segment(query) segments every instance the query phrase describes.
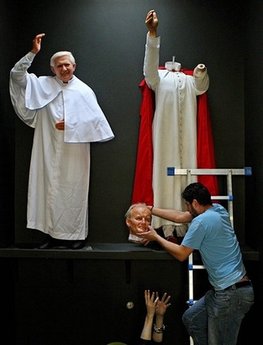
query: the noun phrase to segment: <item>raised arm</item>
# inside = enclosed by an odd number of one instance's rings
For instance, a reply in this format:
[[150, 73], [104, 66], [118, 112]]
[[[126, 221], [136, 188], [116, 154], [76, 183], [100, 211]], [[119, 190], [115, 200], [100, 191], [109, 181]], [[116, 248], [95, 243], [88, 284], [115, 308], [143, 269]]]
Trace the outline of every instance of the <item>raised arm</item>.
[[160, 297], [157, 302], [155, 314], [155, 322], [153, 332], [153, 339], [155, 342], [159, 342], [159, 343], [163, 341], [163, 331], [165, 330], [164, 317], [168, 307], [171, 305], [170, 300], [171, 296], [169, 295], [165, 292], [160, 300]]
[[32, 49], [14, 65], [10, 72], [10, 88], [9, 86], [11, 100], [15, 111], [20, 118], [29, 126], [34, 127], [35, 116], [36, 114], [36, 110], [30, 110], [27, 106], [26, 108], [25, 99], [26, 99], [25, 94], [26, 90], [28, 73], [27, 71], [30, 67], [36, 55], [41, 49], [41, 44], [42, 38], [46, 35], [42, 32], [34, 37], [32, 45]]
[[166, 209], [150, 206], [148, 207], [152, 210], [152, 215], [160, 217], [167, 220], [172, 221], [176, 223], [188, 223], [192, 221], [192, 216], [190, 212], [186, 211], [180, 211], [172, 209]]
[[[31, 51], [27, 53], [24, 57], [17, 62], [12, 69], [10, 74], [11, 80], [11, 84], [14, 80], [20, 87], [26, 88], [26, 77], [27, 71], [31, 65], [36, 54], [40, 51], [42, 39], [45, 35], [46, 34], [42, 33], [35, 36], [32, 43], [32, 47]], [[16, 95], [17, 91], [13, 91], [14, 93], [14, 97], [18, 96]]]
[[154, 91], [159, 82], [159, 76], [158, 72], [159, 64], [160, 37], [157, 37], [158, 18], [156, 13], [154, 10], [150, 10], [147, 14], [145, 20], [145, 24], [148, 30], [146, 38], [145, 51], [143, 71], [147, 85]]
[[158, 295], [154, 292], [149, 291], [151, 290], [145, 290], [144, 293], [145, 303], [147, 312], [145, 318], [144, 325], [141, 334], [140, 339], [145, 340], [151, 340], [152, 338], [152, 330], [155, 313], [156, 305], [157, 307]]

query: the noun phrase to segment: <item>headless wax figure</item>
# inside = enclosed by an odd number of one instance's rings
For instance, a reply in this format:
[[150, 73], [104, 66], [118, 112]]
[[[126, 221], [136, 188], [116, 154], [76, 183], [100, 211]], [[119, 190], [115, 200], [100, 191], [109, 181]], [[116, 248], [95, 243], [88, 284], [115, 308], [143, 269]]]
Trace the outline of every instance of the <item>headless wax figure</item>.
[[[187, 75], [180, 71], [181, 65], [173, 60], [165, 64], [165, 69], [159, 69], [159, 61], [160, 39], [157, 35], [158, 19], [156, 12], [152, 9], [146, 16], [145, 24], [148, 30], [145, 49], [144, 68], [144, 74], [147, 85], [155, 94], [155, 111], [153, 121], [153, 130], [152, 134], [153, 138], [153, 179], [152, 183], [154, 199], [154, 206], [165, 208], [185, 209], [182, 203], [181, 194], [187, 183], [187, 177], [178, 175], [173, 177], [167, 177], [167, 167], [186, 168], [197, 168], [197, 128], [196, 124], [197, 104], [197, 96], [207, 92], [209, 85], [209, 79], [206, 68], [204, 64], [199, 64], [194, 70], [192, 75]], [[176, 224], [158, 217], [153, 217], [152, 224], [154, 228], [162, 227], [165, 237], [169, 237], [173, 235], [175, 228], [177, 236], [182, 237], [187, 229], [186, 225]]]
[[29, 177], [27, 213], [27, 227], [39, 230], [49, 235], [49, 239], [41, 248], [54, 247], [54, 243], [67, 243], [71, 249], [77, 249], [82, 246], [88, 234], [88, 203], [90, 168], [90, 143], [111, 140], [114, 135], [103, 112], [98, 104], [93, 90], [74, 75], [76, 67], [75, 60], [70, 52], [65, 51], [54, 54], [50, 61], [51, 69], [55, 76], [44, 76], [38, 77], [34, 74], [27, 71], [41, 48], [41, 41], [45, 34], [38, 34], [33, 41], [32, 50], [16, 63], [10, 74], [10, 95], [15, 112], [23, 122], [34, 129], [34, 134]]

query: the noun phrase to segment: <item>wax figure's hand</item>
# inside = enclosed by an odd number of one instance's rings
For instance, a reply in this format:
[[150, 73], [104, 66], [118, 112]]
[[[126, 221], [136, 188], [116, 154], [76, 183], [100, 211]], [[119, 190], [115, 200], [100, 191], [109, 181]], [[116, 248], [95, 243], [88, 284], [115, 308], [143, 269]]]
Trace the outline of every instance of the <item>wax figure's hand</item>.
[[34, 39], [33, 38], [33, 42], [31, 52], [35, 54], [37, 54], [41, 49], [41, 45], [42, 39], [45, 35], [45, 33], [41, 33], [41, 34], [36, 35]]
[[64, 130], [64, 120], [61, 121], [56, 123], [55, 125], [56, 129], [60, 130]]
[[156, 36], [158, 24], [158, 18], [156, 12], [154, 10], [150, 10], [147, 14], [146, 16], [145, 23], [150, 35], [152, 36]]
[[171, 296], [166, 293], [164, 293], [161, 299], [159, 298], [157, 302], [156, 309], [156, 315], [158, 315], [163, 316], [166, 312], [167, 308], [172, 304], [170, 303], [169, 303]]

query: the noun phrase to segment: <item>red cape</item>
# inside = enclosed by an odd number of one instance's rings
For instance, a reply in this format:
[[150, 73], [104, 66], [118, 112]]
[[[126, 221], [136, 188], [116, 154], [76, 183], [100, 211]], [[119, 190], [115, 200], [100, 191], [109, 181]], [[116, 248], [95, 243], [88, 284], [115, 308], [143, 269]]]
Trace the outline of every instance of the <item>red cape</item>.
[[[154, 93], [147, 85], [145, 80], [142, 80], [139, 85], [142, 95], [140, 110], [140, 123], [135, 172], [132, 195], [132, 203], [143, 202], [149, 205], [154, 205], [154, 198], [152, 186], [153, 156], [152, 133], [152, 124], [155, 107], [155, 102]], [[208, 105], [207, 93], [197, 96], [197, 168], [216, 168], [215, 164], [214, 145], [211, 126], [210, 115]], [[218, 182], [216, 176], [207, 176], [203, 175], [198, 177], [198, 181], [204, 184], [209, 190], [212, 195], [218, 195]], [[186, 74], [192, 75], [194, 71], [188, 70], [181, 70]]]

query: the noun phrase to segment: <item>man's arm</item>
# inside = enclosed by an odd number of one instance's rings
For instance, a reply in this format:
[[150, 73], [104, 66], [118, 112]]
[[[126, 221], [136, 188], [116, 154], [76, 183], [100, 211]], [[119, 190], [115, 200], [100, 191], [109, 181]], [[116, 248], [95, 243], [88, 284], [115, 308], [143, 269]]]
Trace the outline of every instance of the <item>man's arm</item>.
[[153, 341], [157, 343], [161, 343], [163, 340], [163, 332], [165, 329], [164, 320], [164, 316], [166, 312], [168, 307], [171, 305], [170, 300], [171, 296], [170, 296], [166, 293], [164, 293], [161, 299], [159, 298], [157, 302], [155, 314], [155, 321], [152, 339], [153, 339]]
[[156, 207], [152, 206], [154, 207], [148, 207], [151, 209], [152, 213], [152, 215], [157, 216], [161, 218], [166, 219], [170, 221], [172, 221], [176, 223], [188, 223], [192, 221], [192, 215], [187, 211], [180, 211], [172, 209], [165, 209]]
[[189, 256], [194, 250], [195, 249], [191, 248], [171, 242], [165, 239], [161, 236], [150, 226], [149, 227], [149, 231], [144, 232], [136, 233], [136, 237], [137, 236], [144, 239], [144, 243], [147, 244], [151, 241], [155, 241], [161, 245], [161, 247], [171, 255], [181, 262], [186, 260]]
[[158, 295], [156, 296], [155, 292], [151, 292], [150, 290], [146, 290], [144, 291], [145, 303], [147, 312], [145, 318], [144, 325], [141, 334], [140, 339], [145, 340], [151, 340], [152, 338], [152, 330], [155, 311], [158, 299]]

